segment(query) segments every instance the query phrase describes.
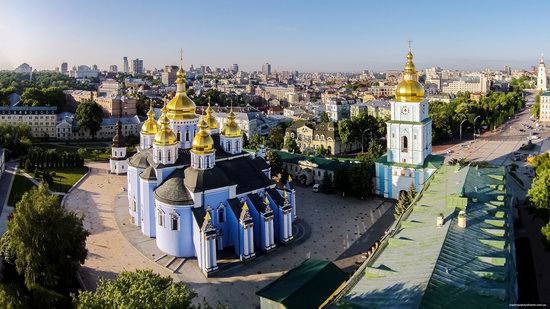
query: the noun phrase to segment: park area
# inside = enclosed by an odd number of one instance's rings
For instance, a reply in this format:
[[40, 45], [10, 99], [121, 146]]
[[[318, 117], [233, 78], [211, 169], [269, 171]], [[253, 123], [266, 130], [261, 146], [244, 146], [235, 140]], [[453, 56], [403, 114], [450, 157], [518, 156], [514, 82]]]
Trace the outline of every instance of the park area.
[[100, 142], [96, 143], [78, 143], [64, 144], [60, 143], [52, 144], [36, 144], [35, 146], [39, 147], [46, 150], [53, 149], [60, 153], [66, 152], [69, 153], [75, 153], [80, 155], [87, 161], [105, 161], [109, 159], [111, 155], [111, 149], [109, 143], [103, 143]]
[[[51, 177], [50, 190], [54, 192], [66, 193], [72, 186], [88, 172], [88, 167], [84, 166], [80, 167], [58, 167], [54, 168], [52, 167], [39, 169], [38, 174], [34, 173], [25, 175], [24, 170], [18, 169], [15, 175], [8, 201], [9, 206], [15, 206], [21, 199], [24, 193], [28, 191], [38, 183], [43, 180], [41, 176], [46, 171]], [[27, 175], [33, 178], [32, 181]]]

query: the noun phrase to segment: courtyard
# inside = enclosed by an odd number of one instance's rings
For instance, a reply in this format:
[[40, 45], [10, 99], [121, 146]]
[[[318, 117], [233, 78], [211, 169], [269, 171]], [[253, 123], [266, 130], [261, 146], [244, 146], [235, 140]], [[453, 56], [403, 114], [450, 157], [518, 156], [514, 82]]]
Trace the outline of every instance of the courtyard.
[[[89, 254], [81, 273], [82, 280], [86, 289], [93, 289], [99, 277], [114, 278], [119, 271], [149, 268], [164, 275], [172, 275], [175, 279], [185, 282], [198, 292], [200, 301], [204, 300], [213, 305], [220, 303], [228, 305], [232, 308], [254, 308], [259, 306], [259, 298], [255, 295], [256, 291], [298, 264], [307, 258], [334, 260], [344, 257], [353, 260], [353, 255], [360, 252], [353, 244], [361, 238], [360, 244], [370, 235], [369, 230], [383, 215], [386, 221], [392, 216], [392, 203], [376, 198], [361, 200], [350, 197], [343, 198], [335, 194], [329, 195], [312, 192], [311, 188], [297, 187], [297, 218], [294, 231], [298, 233], [296, 239], [286, 246], [280, 246], [269, 254], [261, 255], [245, 264], [239, 263], [224, 268], [207, 279], [197, 267], [195, 259], [180, 259], [176, 261], [169, 257], [165, 257], [156, 247], [154, 239], [143, 236], [137, 227], [130, 224], [127, 209], [126, 188], [126, 177], [107, 174], [108, 163], [90, 163], [91, 173], [67, 198], [65, 206], [85, 215], [85, 226], [91, 233], [87, 243]], [[384, 233], [378, 226], [376, 233]]]

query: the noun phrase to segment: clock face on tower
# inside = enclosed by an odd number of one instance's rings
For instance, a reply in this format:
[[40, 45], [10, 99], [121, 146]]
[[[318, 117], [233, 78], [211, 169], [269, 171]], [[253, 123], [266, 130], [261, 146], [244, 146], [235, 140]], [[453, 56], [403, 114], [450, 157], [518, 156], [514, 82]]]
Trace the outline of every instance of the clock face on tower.
[[409, 111], [408, 107], [402, 107], [401, 112], [401, 113], [405, 115], [409, 113]]

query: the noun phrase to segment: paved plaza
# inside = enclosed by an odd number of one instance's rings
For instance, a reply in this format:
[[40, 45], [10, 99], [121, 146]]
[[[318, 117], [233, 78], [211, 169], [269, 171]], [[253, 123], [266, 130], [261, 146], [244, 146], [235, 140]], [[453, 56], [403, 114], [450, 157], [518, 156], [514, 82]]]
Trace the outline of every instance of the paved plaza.
[[[267, 255], [262, 255], [245, 264], [239, 263], [223, 270], [206, 279], [197, 267], [194, 259], [181, 259], [182, 266], [175, 272], [171, 269], [165, 267], [166, 259], [154, 262], [163, 255], [156, 247], [153, 239], [144, 236], [128, 220], [127, 201], [124, 189], [126, 185], [126, 176], [107, 175], [108, 163], [94, 163], [89, 165], [92, 169], [90, 175], [67, 197], [66, 208], [85, 214], [85, 227], [92, 233], [87, 242], [89, 254], [81, 274], [87, 289], [93, 289], [99, 276], [114, 278], [117, 273], [124, 270], [132, 270], [140, 268], [150, 268], [157, 272], [185, 282], [199, 293], [200, 300], [204, 299], [211, 304], [222, 303], [234, 308], [254, 308], [259, 306], [259, 298], [255, 295], [256, 291], [298, 264], [308, 257], [327, 260], [337, 260], [343, 256], [350, 260], [360, 250], [355, 246], [351, 247], [359, 237], [366, 247], [371, 239], [368, 230], [384, 215], [384, 223], [390, 222], [392, 204], [378, 198], [362, 200], [350, 197], [344, 198], [339, 196], [312, 192], [310, 188], [297, 187], [297, 220], [295, 230], [299, 236], [287, 246], [282, 246]], [[373, 232], [384, 234], [383, 225], [378, 224]]]

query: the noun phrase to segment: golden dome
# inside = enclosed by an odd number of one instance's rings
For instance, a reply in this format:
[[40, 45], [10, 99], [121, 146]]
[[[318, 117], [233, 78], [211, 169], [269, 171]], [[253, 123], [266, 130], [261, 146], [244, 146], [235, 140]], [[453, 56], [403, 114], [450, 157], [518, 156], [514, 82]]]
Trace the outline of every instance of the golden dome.
[[199, 130], [195, 136], [192, 143], [192, 151], [195, 153], [211, 153], [214, 149], [214, 142], [212, 138], [207, 131], [208, 126], [203, 116], [199, 122], [197, 126], [198, 126]]
[[148, 118], [147, 119], [144, 123], [141, 130], [141, 133], [147, 135], [154, 135], [157, 133], [158, 129], [158, 124], [155, 120], [154, 115], [155, 117], [155, 114], [152, 107], [152, 103], [150, 103], [150, 108], [148, 112], [147, 113]]
[[161, 111], [162, 113], [159, 119], [160, 128], [156, 134], [154, 140], [154, 145], [165, 146], [173, 145], [177, 144], [177, 140], [176, 136], [173, 131], [169, 126], [169, 120], [167, 116], [168, 109], [165, 104]]
[[180, 121], [188, 119], [192, 119], [196, 118], [196, 106], [194, 102], [188, 97], [185, 88], [185, 72], [181, 67], [176, 74], [177, 78], [176, 81], [177, 88], [175, 96], [171, 99], [167, 105], [168, 110], [167, 117], [171, 120], [176, 121]]
[[232, 110], [231, 110], [229, 114], [228, 115], [228, 119], [223, 129], [222, 130], [221, 134], [227, 137], [241, 137], [242, 135], [241, 130], [237, 123], [235, 121], [235, 115]]
[[218, 123], [214, 117], [212, 113], [213, 113], [213, 110], [210, 105], [210, 101], [208, 104], [208, 108], [206, 110], [206, 115], [204, 119], [207, 124], [209, 129], [218, 129], [219, 127]]
[[403, 74], [403, 80], [398, 85], [396, 89], [396, 101], [401, 102], [421, 102], [424, 98], [424, 87], [418, 81], [417, 71], [413, 62], [413, 54], [409, 51], [407, 55], [407, 62], [404, 69]]

